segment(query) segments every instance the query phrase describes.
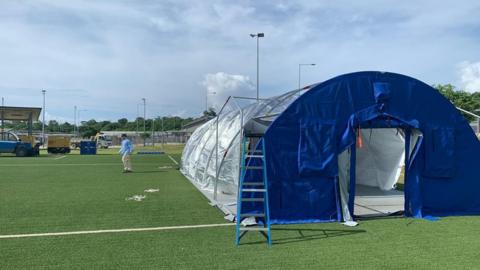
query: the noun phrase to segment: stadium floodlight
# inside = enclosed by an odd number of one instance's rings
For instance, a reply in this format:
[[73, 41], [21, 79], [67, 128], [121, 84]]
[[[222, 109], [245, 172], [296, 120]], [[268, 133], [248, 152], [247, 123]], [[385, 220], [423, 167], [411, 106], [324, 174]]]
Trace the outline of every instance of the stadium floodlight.
[[259, 97], [259, 38], [265, 36], [264, 33], [258, 33], [256, 34], [250, 34], [251, 37], [254, 38], [256, 37], [257, 39], [257, 81], [256, 90], [257, 90], [256, 97], [258, 103]]
[[298, 72], [298, 89], [300, 89], [301, 85], [301, 67], [304, 66], [314, 66], [317, 64], [313, 63], [309, 63], [311, 64], [299, 64], [298, 67], [299, 65]]

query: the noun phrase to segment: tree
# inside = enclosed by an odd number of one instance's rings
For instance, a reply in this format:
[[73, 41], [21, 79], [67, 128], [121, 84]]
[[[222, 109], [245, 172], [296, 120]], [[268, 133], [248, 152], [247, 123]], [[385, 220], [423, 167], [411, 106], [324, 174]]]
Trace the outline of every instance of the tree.
[[90, 126], [83, 126], [79, 129], [81, 137], [85, 138], [89, 138], [95, 136], [101, 130], [94, 128], [96, 127]]
[[46, 130], [49, 132], [58, 132], [60, 131], [59, 124], [56, 120], [50, 120], [46, 126]]
[[69, 133], [73, 132], [73, 125], [68, 122], [67, 122], [60, 124], [59, 128], [61, 132]]
[[217, 115], [215, 109], [211, 107], [209, 109], [203, 112], [203, 116], [208, 116], [215, 117]]
[[[454, 86], [450, 84], [444, 85], [434, 85], [435, 88], [443, 95], [452, 102], [455, 106], [468, 111], [473, 112], [480, 109], [480, 93], [478, 92], [471, 94], [465, 91], [461, 90], [457, 90]], [[463, 114], [465, 118], [469, 120], [469, 121], [473, 121], [475, 118], [467, 114]]]
[[80, 135], [85, 138], [91, 137], [96, 135], [101, 129], [101, 124], [100, 124], [96, 121], [93, 119], [90, 120], [85, 122], [82, 122], [80, 127], [79, 128]]
[[117, 121], [119, 125], [120, 129], [121, 128], [127, 127], [126, 126], [128, 123], [128, 119], [126, 118], [122, 118]]

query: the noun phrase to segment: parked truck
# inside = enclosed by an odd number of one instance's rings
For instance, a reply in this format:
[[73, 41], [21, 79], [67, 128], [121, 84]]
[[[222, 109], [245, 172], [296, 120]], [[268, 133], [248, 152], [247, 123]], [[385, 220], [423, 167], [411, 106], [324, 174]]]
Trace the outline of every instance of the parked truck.
[[47, 149], [48, 153], [52, 153], [55, 154], [59, 153], [61, 154], [70, 153], [70, 137], [66, 136], [49, 136], [48, 138]]
[[35, 156], [39, 156], [39, 149], [40, 143], [36, 143], [33, 146], [32, 142], [23, 141], [14, 133], [10, 131], [2, 131], [0, 134], [0, 153], [7, 153], [14, 154], [18, 157]]
[[[102, 148], [106, 149], [112, 146], [112, 136], [106, 135], [104, 133], [100, 132], [95, 135], [96, 136], [91, 136], [90, 139], [91, 141], [95, 141], [97, 149], [98, 148]], [[79, 137], [73, 137], [75, 138], [71, 138], [70, 144], [71, 148], [76, 149], [80, 147], [80, 142], [86, 140]]]
[[98, 148], [102, 148], [106, 149], [110, 147], [112, 144], [112, 137], [103, 133], [99, 132], [101, 133], [98, 133], [94, 136], [91, 139], [94, 141], [96, 141], [97, 147]]

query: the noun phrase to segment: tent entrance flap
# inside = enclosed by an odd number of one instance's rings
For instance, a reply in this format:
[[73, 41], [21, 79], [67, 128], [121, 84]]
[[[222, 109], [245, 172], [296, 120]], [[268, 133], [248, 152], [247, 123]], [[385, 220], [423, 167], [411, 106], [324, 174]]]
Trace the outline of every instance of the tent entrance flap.
[[387, 215], [404, 210], [404, 192], [394, 189], [400, 180], [403, 184], [402, 171], [405, 163], [406, 137], [406, 130], [397, 128], [368, 128], [364, 129], [360, 129], [357, 135], [356, 143], [339, 155], [339, 182], [343, 217], [345, 221], [352, 220], [352, 216], [364, 216]]

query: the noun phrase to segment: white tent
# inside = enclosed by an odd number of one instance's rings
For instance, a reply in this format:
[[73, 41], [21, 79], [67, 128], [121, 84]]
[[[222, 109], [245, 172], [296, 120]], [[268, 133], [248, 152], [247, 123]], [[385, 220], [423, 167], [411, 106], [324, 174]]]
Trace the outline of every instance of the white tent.
[[[183, 151], [181, 171], [211, 202], [227, 213], [235, 213], [236, 196], [238, 186], [240, 151], [240, 134], [242, 124], [254, 118], [260, 117], [272, 120], [303, 93], [306, 89], [301, 89], [268, 99], [261, 99], [245, 104], [246, 98], [232, 97], [227, 100], [223, 109], [218, 116], [201, 126], [192, 134]], [[218, 182], [216, 176], [218, 170]]]

